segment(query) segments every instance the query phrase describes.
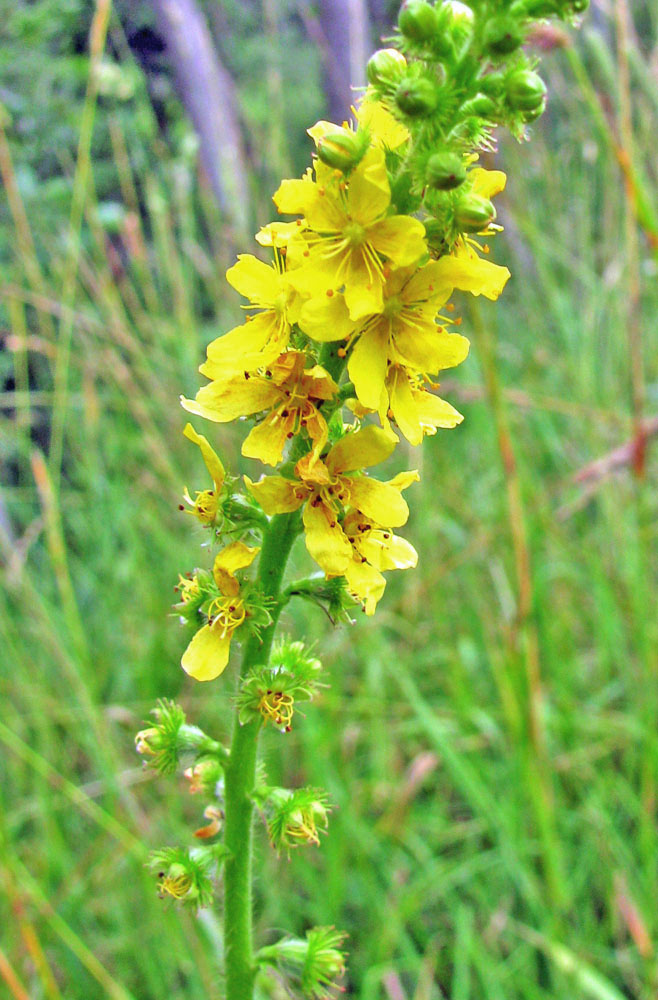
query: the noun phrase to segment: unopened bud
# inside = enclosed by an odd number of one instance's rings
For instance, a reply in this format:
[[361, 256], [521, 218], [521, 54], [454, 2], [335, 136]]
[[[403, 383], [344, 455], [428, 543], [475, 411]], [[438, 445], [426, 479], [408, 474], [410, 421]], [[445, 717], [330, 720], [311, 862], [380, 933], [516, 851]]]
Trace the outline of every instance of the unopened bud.
[[404, 55], [396, 49], [389, 48], [376, 51], [368, 61], [366, 71], [368, 82], [374, 85], [382, 85], [396, 81], [406, 70], [407, 64]]
[[488, 22], [484, 35], [484, 47], [492, 54], [498, 56], [509, 55], [521, 46], [523, 39], [518, 24], [514, 19], [505, 17], [497, 17]]
[[533, 112], [543, 107], [546, 97], [547, 89], [542, 79], [535, 72], [528, 70], [517, 70], [507, 79], [507, 101], [511, 109], [522, 112]]
[[466, 171], [461, 158], [458, 154], [449, 152], [435, 153], [428, 159], [425, 174], [428, 185], [438, 190], [451, 190], [462, 184], [466, 177]]
[[339, 132], [330, 132], [318, 139], [317, 146], [318, 156], [322, 162], [333, 168], [346, 172], [356, 167], [363, 157], [369, 146], [369, 139], [367, 133], [361, 130], [355, 132], [344, 130]]
[[494, 205], [489, 199], [473, 193], [463, 194], [459, 200], [455, 210], [455, 221], [459, 230], [463, 232], [479, 232], [496, 219], [496, 211]]
[[485, 94], [480, 93], [464, 103], [461, 107], [461, 113], [465, 116], [476, 116], [482, 118], [489, 119], [495, 116], [496, 106], [493, 100]]
[[400, 11], [398, 19], [398, 26], [402, 34], [408, 39], [415, 42], [426, 42], [431, 40], [437, 29], [438, 23], [436, 9], [424, 0], [407, 0]]
[[415, 78], [408, 77], [402, 80], [395, 93], [395, 101], [400, 111], [411, 117], [419, 117], [430, 114], [434, 111], [437, 105], [438, 97], [436, 87], [429, 79], [423, 77]]

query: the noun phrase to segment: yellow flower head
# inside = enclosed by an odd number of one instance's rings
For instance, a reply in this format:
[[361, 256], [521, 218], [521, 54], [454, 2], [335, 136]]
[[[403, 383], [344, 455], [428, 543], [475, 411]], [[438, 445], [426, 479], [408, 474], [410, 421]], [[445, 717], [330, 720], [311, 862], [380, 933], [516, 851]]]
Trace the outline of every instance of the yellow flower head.
[[[227, 271], [226, 277], [230, 284], [245, 297], [260, 311], [248, 318], [246, 323], [232, 330], [210, 343], [207, 350], [207, 361], [199, 370], [209, 378], [223, 377], [228, 374], [254, 370], [271, 363], [287, 346], [292, 324], [296, 321], [300, 305], [299, 297], [290, 283], [284, 267], [284, 253], [276, 248], [274, 263], [269, 266], [250, 254], [238, 255], [238, 262]], [[276, 242], [276, 234], [272, 238]]]
[[336, 294], [316, 298], [303, 305], [299, 319], [300, 326], [310, 337], [320, 340], [346, 339], [348, 345], [355, 344], [349, 359], [348, 371], [360, 403], [368, 409], [387, 412], [389, 406], [387, 376], [391, 364], [405, 367], [416, 373], [435, 373], [458, 364], [467, 356], [469, 344], [467, 339], [457, 334], [449, 334], [436, 324], [437, 311], [447, 300], [452, 290], [443, 272], [440, 261], [433, 261], [420, 268], [403, 268], [387, 273], [381, 310], [356, 322], [351, 318], [343, 296]]
[[214, 489], [197, 492], [195, 498], [191, 498], [187, 490], [184, 491], [184, 498], [191, 508], [190, 513], [197, 517], [203, 524], [210, 525], [215, 523], [219, 510], [220, 495], [225, 479], [225, 470], [219, 458], [205, 437], [197, 433], [189, 422], [183, 430], [184, 436], [199, 446], [205, 465], [213, 480]]
[[305, 370], [306, 354], [298, 351], [289, 351], [280, 355], [268, 368], [251, 375], [247, 372], [216, 379], [198, 391], [195, 401], [182, 399], [182, 405], [191, 412], [210, 420], [224, 422], [267, 410], [267, 416], [250, 431], [242, 446], [243, 455], [274, 465], [281, 461], [286, 442], [304, 428], [313, 443], [315, 456], [324, 448], [328, 434], [327, 424], [317, 405], [333, 396], [337, 390], [336, 383], [319, 364]]
[[207, 622], [193, 637], [182, 657], [181, 664], [186, 673], [200, 681], [209, 681], [220, 675], [228, 663], [231, 641], [236, 630], [245, 622], [247, 611], [236, 572], [249, 566], [259, 552], [259, 548], [251, 547], [237, 541], [230, 544], [218, 553], [213, 564], [213, 577], [219, 593], [212, 601], [207, 611]]
[[346, 304], [351, 318], [356, 319], [381, 310], [386, 260], [398, 266], [412, 265], [426, 253], [423, 224], [409, 216], [387, 216], [391, 197], [383, 149], [372, 147], [348, 179], [319, 162], [315, 165], [316, 181], [284, 181], [273, 198], [280, 212], [304, 214], [308, 228], [289, 241], [288, 256], [294, 269], [289, 276], [290, 281], [304, 296], [316, 296], [344, 286]]
[[297, 463], [295, 481], [278, 476], [268, 476], [255, 483], [245, 476], [246, 486], [268, 515], [293, 511], [302, 507], [306, 546], [311, 556], [329, 576], [343, 576], [353, 558], [353, 547], [340, 520], [345, 511], [353, 510], [377, 523], [396, 527], [406, 523], [409, 508], [402, 497], [398, 477], [390, 482], [381, 482], [361, 474], [359, 470], [379, 463], [387, 458], [395, 448], [396, 438], [379, 427], [370, 426], [347, 434], [333, 446], [323, 460], [314, 459], [312, 452]]

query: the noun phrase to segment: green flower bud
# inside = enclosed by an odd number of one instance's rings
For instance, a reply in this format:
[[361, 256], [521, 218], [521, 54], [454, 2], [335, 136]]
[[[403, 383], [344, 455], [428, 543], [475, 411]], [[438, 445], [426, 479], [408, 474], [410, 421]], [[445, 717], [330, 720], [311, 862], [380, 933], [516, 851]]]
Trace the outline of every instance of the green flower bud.
[[319, 159], [328, 166], [347, 172], [356, 167], [363, 157], [369, 146], [368, 134], [360, 130], [353, 132], [344, 130], [340, 132], [330, 132], [320, 138], [317, 143], [317, 151]]
[[570, 5], [573, 11], [578, 14], [583, 13], [588, 9], [589, 5], [589, 0], [572, 0]]
[[408, 0], [400, 11], [398, 19], [398, 26], [402, 34], [408, 39], [415, 42], [426, 42], [431, 40], [437, 29], [437, 13], [434, 7], [423, 0]]
[[395, 101], [400, 111], [411, 117], [421, 117], [432, 113], [437, 105], [438, 97], [435, 85], [428, 79], [423, 77], [417, 78], [408, 78], [403, 79], [395, 92]]
[[547, 89], [542, 79], [534, 72], [521, 69], [511, 74], [507, 81], [507, 102], [512, 109], [521, 112], [533, 112], [543, 107], [546, 97]]
[[492, 54], [496, 56], [507, 55], [517, 50], [522, 43], [523, 39], [518, 23], [514, 19], [503, 17], [492, 18], [487, 25], [484, 34], [484, 47]]
[[459, 230], [463, 232], [480, 232], [496, 219], [496, 211], [494, 205], [489, 199], [473, 193], [469, 193], [461, 196], [455, 208], [455, 222]]
[[478, 80], [478, 85], [483, 94], [492, 97], [496, 97], [501, 95], [504, 89], [505, 82], [504, 77], [501, 73], [495, 72], [487, 74]]
[[496, 108], [496, 104], [491, 98], [484, 94], [479, 94], [464, 103], [461, 108], [461, 111], [464, 116], [469, 116], [473, 115], [482, 118], [486, 118], [490, 119], [495, 116]]
[[366, 72], [368, 81], [373, 85], [380, 85], [395, 82], [406, 69], [407, 65], [404, 55], [396, 49], [389, 48], [376, 51], [367, 62]]
[[425, 176], [429, 186], [438, 190], [451, 190], [462, 184], [466, 177], [466, 170], [460, 156], [456, 153], [446, 152], [444, 153], [436, 153], [430, 156], [427, 162]]

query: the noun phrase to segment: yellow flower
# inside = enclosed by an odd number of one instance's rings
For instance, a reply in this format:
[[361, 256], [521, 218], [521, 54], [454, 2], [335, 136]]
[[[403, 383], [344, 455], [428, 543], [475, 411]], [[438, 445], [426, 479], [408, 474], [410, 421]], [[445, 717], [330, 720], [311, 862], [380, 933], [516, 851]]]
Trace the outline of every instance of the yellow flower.
[[[353, 556], [345, 571], [346, 580], [351, 593], [362, 602], [367, 615], [373, 615], [386, 584], [382, 571], [416, 567], [418, 558], [417, 552], [409, 542], [354, 510], [345, 517], [343, 527], [353, 548]], [[391, 482], [402, 489], [418, 478], [416, 474], [403, 474]]]
[[303, 517], [306, 545], [311, 556], [329, 576], [344, 575], [353, 557], [353, 548], [339, 520], [345, 510], [354, 510], [378, 523], [396, 527], [406, 523], [409, 508], [401, 495], [400, 477], [388, 482], [380, 482], [358, 472], [363, 468], [380, 463], [392, 453], [396, 442], [395, 437], [378, 427], [370, 426], [347, 434], [331, 448], [325, 459], [314, 460], [313, 454], [306, 455], [295, 467], [297, 480], [289, 480], [279, 476], [264, 477], [257, 484], [245, 477], [247, 487], [268, 515], [294, 511], [304, 506]]
[[189, 422], [185, 427], [183, 432], [184, 436], [199, 446], [205, 464], [214, 482], [214, 489], [196, 492], [195, 500], [191, 498], [186, 488], [184, 492], [184, 498], [192, 509], [186, 512], [194, 515], [204, 524], [214, 524], [219, 508], [219, 500], [225, 477], [225, 470], [219, 458], [205, 437], [197, 433]]
[[283, 254], [275, 249], [275, 261], [269, 266], [250, 254], [239, 255], [237, 263], [227, 271], [226, 277], [230, 284], [260, 310], [244, 324], [230, 331], [209, 344], [207, 351], [208, 360], [199, 370], [212, 379], [269, 365], [288, 345], [292, 323], [296, 321], [301, 303], [285, 272]]
[[356, 343], [350, 357], [348, 371], [359, 400], [367, 409], [387, 412], [389, 404], [386, 378], [390, 364], [402, 365], [415, 373], [435, 373], [458, 364], [467, 356], [469, 340], [457, 334], [449, 334], [435, 323], [438, 310], [447, 300], [451, 290], [439, 262], [433, 261], [420, 268], [403, 268], [389, 273], [383, 292], [382, 310], [355, 323], [341, 294], [320, 296], [304, 304], [299, 317], [300, 327], [312, 338], [325, 341], [343, 339]]
[[260, 550], [237, 541], [228, 545], [216, 556], [213, 568], [213, 576], [220, 594], [212, 602], [207, 612], [208, 621], [194, 636], [183, 655], [181, 664], [186, 673], [200, 681], [209, 681], [220, 675], [228, 663], [231, 640], [235, 631], [244, 623], [248, 614], [235, 572], [250, 565]]
[[287, 440], [305, 429], [314, 445], [313, 454], [318, 455], [326, 443], [328, 434], [326, 421], [317, 407], [317, 403], [330, 399], [337, 390], [336, 383], [320, 365], [305, 370], [306, 354], [298, 351], [288, 351], [277, 358], [267, 370], [251, 375], [247, 372], [217, 379], [199, 390], [195, 400], [181, 399], [182, 405], [189, 411], [212, 421], [224, 422], [262, 411], [269, 411], [267, 416], [250, 431], [242, 446], [243, 455], [274, 465], [281, 461]]
[[[273, 198], [280, 212], [299, 212], [305, 215], [308, 229], [289, 241], [288, 256], [295, 270], [288, 276], [290, 281], [304, 296], [313, 296], [344, 286], [346, 303], [351, 317], [355, 319], [381, 311], [386, 259], [399, 266], [412, 265], [426, 253], [423, 224], [409, 216], [387, 216], [391, 198], [384, 153], [381, 149], [373, 146], [347, 180], [318, 161], [315, 167], [317, 181], [285, 182]], [[296, 183], [295, 189], [283, 186]]]

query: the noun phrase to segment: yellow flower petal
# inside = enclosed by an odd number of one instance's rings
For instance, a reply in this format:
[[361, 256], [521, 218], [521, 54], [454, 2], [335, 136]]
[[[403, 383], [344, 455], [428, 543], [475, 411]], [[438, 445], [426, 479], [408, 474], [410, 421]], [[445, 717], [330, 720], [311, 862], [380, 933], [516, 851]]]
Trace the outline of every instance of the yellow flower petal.
[[305, 215], [308, 207], [317, 197], [317, 190], [309, 168], [302, 179], [284, 179], [272, 198], [279, 212], [283, 214], [296, 214]]
[[403, 371], [395, 371], [390, 383], [389, 394], [389, 404], [401, 433], [413, 445], [418, 445], [422, 442], [424, 434], [419, 415], [414, 395], [411, 390], [409, 379]]
[[304, 501], [303, 487], [280, 476], [265, 476], [257, 484], [244, 475], [245, 483], [249, 491], [256, 499], [265, 513], [269, 515], [292, 512], [298, 509]]
[[253, 370], [274, 360], [286, 346], [289, 335], [289, 328], [280, 321], [272, 309], [257, 315], [250, 321], [234, 329], [213, 341], [207, 347], [207, 361], [199, 368], [200, 372], [210, 379], [225, 378], [229, 375]]
[[340, 525], [338, 524], [332, 511], [322, 503], [314, 505], [310, 501], [304, 508], [303, 518], [306, 545], [310, 555], [319, 564], [326, 574], [333, 576], [343, 574], [351, 558], [352, 548]]
[[371, 225], [385, 213], [390, 203], [390, 191], [384, 153], [380, 148], [372, 147], [350, 177], [347, 194], [348, 212], [353, 220], [367, 227]]
[[395, 149], [408, 140], [410, 134], [407, 128], [390, 114], [379, 101], [366, 97], [356, 109], [356, 116], [360, 124], [369, 131], [373, 140], [384, 148]]
[[355, 321], [351, 319], [343, 295], [338, 293], [329, 296], [322, 294], [311, 299], [302, 306], [298, 322], [303, 332], [313, 339], [323, 342], [344, 339], [351, 333], [355, 326]]
[[476, 296], [481, 294], [492, 301], [498, 298], [510, 276], [508, 269], [472, 254], [462, 252], [455, 256], [445, 256], [436, 262], [437, 279], [442, 280], [446, 288], [467, 291]]
[[333, 446], [326, 459], [327, 467], [332, 474], [339, 474], [372, 466], [382, 462], [391, 455], [397, 442], [395, 436], [374, 425], [370, 425], [358, 431], [348, 433]]
[[348, 261], [347, 275], [345, 273], [345, 301], [348, 307], [350, 316], [354, 321], [370, 315], [381, 313], [383, 306], [382, 277], [377, 273], [373, 273], [370, 261], [365, 254], [361, 252], [352, 254]]
[[238, 570], [250, 566], [260, 551], [260, 547], [251, 547], [238, 540], [230, 544], [220, 551], [215, 558], [213, 566], [213, 572], [218, 569], [222, 569], [232, 575]]
[[287, 423], [275, 412], [266, 417], [262, 422], [254, 426], [243, 443], [241, 451], [243, 456], [260, 460], [266, 464], [274, 466], [281, 461], [284, 448], [287, 442]]
[[436, 372], [459, 365], [467, 356], [470, 345], [468, 339], [458, 334], [448, 334], [435, 327], [433, 332], [420, 328], [416, 330], [405, 328], [396, 333], [392, 359], [418, 372]]
[[506, 174], [498, 170], [487, 170], [480, 167], [476, 167], [470, 171], [468, 176], [472, 183], [472, 192], [482, 197], [490, 199], [504, 190], [506, 183]]
[[386, 581], [382, 574], [374, 567], [357, 559], [351, 559], [344, 573], [349, 589], [363, 604], [367, 615], [373, 615], [376, 609], [376, 605], [384, 593]]
[[389, 331], [387, 322], [382, 320], [360, 337], [352, 352], [348, 364], [348, 374], [354, 385], [357, 396], [361, 404], [373, 410], [380, 408], [388, 364], [389, 348]]
[[389, 258], [397, 265], [404, 266], [413, 264], [427, 253], [427, 248], [425, 240], [425, 228], [419, 220], [406, 216], [394, 216], [382, 220], [371, 226], [368, 233], [368, 238], [377, 251]]
[[270, 306], [275, 302], [281, 291], [281, 278], [279, 272], [271, 265], [266, 264], [251, 254], [239, 254], [237, 263], [226, 271], [226, 279], [240, 294], [249, 299], [252, 303], [264, 306]]
[[256, 241], [262, 246], [273, 247], [278, 247], [287, 246], [289, 240], [299, 232], [303, 225], [302, 219], [291, 222], [281, 222], [277, 221], [270, 223], [266, 226], [261, 228], [255, 237]]
[[267, 409], [275, 405], [281, 398], [280, 390], [265, 379], [257, 377], [246, 379], [243, 374], [230, 379], [214, 381], [199, 390], [194, 401], [181, 397], [181, 403], [187, 411], [216, 422], [226, 422]]
[[419, 418], [422, 425], [428, 427], [452, 428], [463, 422], [463, 416], [450, 403], [428, 391], [423, 391], [416, 394], [416, 404]]
[[221, 628], [211, 625], [204, 625], [195, 635], [184, 652], [181, 662], [181, 666], [187, 674], [199, 681], [210, 681], [219, 676], [224, 670], [228, 662], [232, 634]]
[[204, 436], [197, 433], [190, 423], [187, 423], [183, 432], [184, 436], [199, 447], [205, 464], [215, 485], [216, 492], [220, 491], [223, 484], [225, 476], [225, 470], [217, 454]]
[[387, 483], [383, 483], [365, 476], [350, 479], [350, 504], [365, 515], [379, 524], [395, 527], [401, 526], [407, 521], [409, 513], [408, 506], [398, 490], [393, 486]]

